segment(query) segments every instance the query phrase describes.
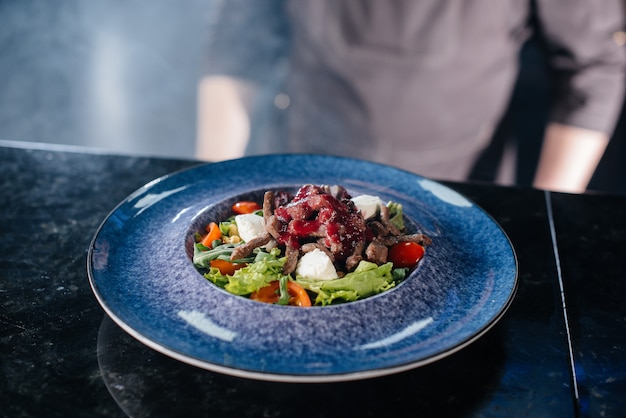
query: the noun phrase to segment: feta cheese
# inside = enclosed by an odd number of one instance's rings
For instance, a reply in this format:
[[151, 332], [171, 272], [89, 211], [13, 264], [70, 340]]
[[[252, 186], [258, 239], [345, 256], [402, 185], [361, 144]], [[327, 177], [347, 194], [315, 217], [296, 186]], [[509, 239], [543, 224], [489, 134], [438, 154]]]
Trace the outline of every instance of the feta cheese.
[[263, 236], [265, 234], [265, 230], [264, 221], [263, 217], [255, 214], [241, 214], [235, 216], [235, 222], [237, 226], [239, 236], [243, 241], [248, 242], [253, 239]]
[[330, 280], [337, 279], [338, 277], [336, 270], [331, 260], [326, 253], [319, 249], [315, 249], [307, 253], [306, 253], [299, 259], [296, 270], [296, 275], [304, 278], [322, 280]]
[[358, 210], [360, 210], [364, 218], [368, 219], [377, 215], [380, 210], [380, 207], [384, 205], [382, 201], [379, 197], [370, 195], [359, 195], [351, 199], [354, 203]]

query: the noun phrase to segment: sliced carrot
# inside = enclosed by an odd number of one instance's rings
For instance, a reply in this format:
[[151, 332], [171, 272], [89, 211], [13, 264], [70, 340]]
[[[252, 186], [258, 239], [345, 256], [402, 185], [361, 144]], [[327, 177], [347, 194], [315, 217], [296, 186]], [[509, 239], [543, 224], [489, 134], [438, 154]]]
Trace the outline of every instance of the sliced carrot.
[[206, 236], [202, 239], [201, 243], [206, 247], [211, 248], [212, 246], [212, 242], [216, 240], [221, 238], [222, 234], [219, 227], [216, 222], [211, 222], [206, 228], [207, 232], [208, 232]]
[[308, 294], [304, 288], [298, 284], [292, 281], [288, 281], [287, 285], [289, 293], [292, 297], [290, 299], [289, 304], [298, 306], [307, 307], [311, 307], [311, 302], [310, 298]]
[[215, 259], [210, 261], [210, 267], [214, 267], [219, 269], [222, 275], [233, 275], [236, 270], [245, 266], [245, 263], [235, 263], [224, 260], [219, 259]]

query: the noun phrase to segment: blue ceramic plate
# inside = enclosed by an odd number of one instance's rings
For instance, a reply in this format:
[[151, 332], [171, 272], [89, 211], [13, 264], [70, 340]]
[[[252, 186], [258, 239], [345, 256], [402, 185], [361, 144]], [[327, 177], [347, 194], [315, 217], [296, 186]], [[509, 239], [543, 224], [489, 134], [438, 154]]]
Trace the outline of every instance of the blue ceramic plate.
[[[127, 332], [149, 347], [184, 362], [210, 370], [242, 377], [276, 381], [303, 382], [324, 382], [360, 379], [384, 375], [414, 368], [437, 360], [465, 347], [492, 327], [510, 305], [517, 287], [517, 260], [510, 241], [493, 219], [467, 198], [437, 182], [394, 168], [363, 161], [335, 157], [302, 155], [275, 155], [247, 158], [200, 166], [159, 178], [144, 186], [118, 205], [100, 226], [89, 249], [88, 272], [92, 290], [107, 314]], [[406, 216], [433, 240], [419, 266], [405, 281], [384, 293], [359, 301], [335, 306], [304, 308], [264, 304], [229, 294], [203, 278], [191, 262], [193, 234], [209, 221], [226, 217], [233, 201], [250, 198], [260, 198], [265, 190], [296, 189], [306, 183], [345, 186], [352, 195], [369, 194], [401, 203]]]

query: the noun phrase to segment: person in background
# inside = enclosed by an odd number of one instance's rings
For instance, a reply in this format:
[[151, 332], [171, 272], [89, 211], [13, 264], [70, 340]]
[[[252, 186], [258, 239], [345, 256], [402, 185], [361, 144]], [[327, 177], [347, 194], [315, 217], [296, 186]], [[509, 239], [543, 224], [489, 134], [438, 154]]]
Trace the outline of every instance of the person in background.
[[258, 1], [235, 0], [220, 2], [215, 15], [207, 71], [199, 86], [197, 157], [211, 162], [248, 155], [274, 153], [319, 153], [361, 158], [394, 166], [439, 180], [464, 181], [485, 149], [508, 104], [519, 70], [519, 51], [532, 34], [542, 39], [551, 71], [552, 100], [540, 158], [533, 185], [537, 188], [568, 192], [584, 192], [607, 145], [623, 103], [626, 55], [619, 37], [624, 28], [623, 0], [538, 0], [534, 1], [448, 0], [274, 0]]

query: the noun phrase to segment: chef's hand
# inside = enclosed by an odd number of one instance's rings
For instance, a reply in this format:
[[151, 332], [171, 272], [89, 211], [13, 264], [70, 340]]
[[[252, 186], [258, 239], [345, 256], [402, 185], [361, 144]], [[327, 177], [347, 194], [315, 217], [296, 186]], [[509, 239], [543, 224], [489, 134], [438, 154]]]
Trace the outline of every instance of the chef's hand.
[[228, 76], [205, 76], [200, 82], [198, 88], [198, 102], [196, 156], [199, 160], [210, 161], [219, 161], [236, 158], [243, 156], [250, 136], [250, 108], [256, 89], [251, 83]]
[[538, 168], [535, 177], [533, 186], [540, 189], [562, 192], [575, 193], [584, 193], [609, 142], [607, 133], [554, 123], [547, 127]]

